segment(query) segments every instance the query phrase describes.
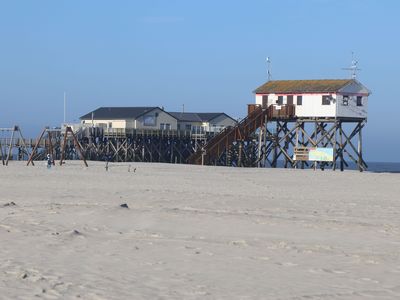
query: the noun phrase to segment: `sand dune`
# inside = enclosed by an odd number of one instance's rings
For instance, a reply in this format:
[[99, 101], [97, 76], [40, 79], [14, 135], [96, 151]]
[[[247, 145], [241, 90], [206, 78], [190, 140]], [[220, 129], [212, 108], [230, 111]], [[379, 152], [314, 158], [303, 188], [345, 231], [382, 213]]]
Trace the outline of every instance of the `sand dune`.
[[108, 173], [101, 162], [91, 162], [87, 169], [78, 162], [69, 162], [63, 167], [57, 166], [48, 171], [42, 162], [28, 168], [21, 162], [11, 162], [8, 167], [0, 167], [0, 299], [270, 299], [400, 299], [400, 175], [332, 171], [248, 169], [160, 164], [121, 163], [111, 164]]

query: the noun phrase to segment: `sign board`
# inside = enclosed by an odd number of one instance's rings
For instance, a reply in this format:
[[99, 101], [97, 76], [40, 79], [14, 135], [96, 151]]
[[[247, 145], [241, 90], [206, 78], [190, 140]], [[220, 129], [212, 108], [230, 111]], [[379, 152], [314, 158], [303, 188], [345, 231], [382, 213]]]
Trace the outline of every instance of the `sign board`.
[[294, 153], [293, 160], [298, 161], [308, 161], [309, 155], [309, 150], [311, 150], [307, 147], [299, 147], [294, 149]]
[[317, 148], [310, 148], [309, 153], [309, 160], [312, 161], [327, 161], [332, 162], [333, 160], [333, 148], [321, 148], [315, 147]]
[[308, 147], [299, 147], [294, 149], [294, 155], [293, 159], [297, 161], [333, 161], [333, 148], [328, 148]]

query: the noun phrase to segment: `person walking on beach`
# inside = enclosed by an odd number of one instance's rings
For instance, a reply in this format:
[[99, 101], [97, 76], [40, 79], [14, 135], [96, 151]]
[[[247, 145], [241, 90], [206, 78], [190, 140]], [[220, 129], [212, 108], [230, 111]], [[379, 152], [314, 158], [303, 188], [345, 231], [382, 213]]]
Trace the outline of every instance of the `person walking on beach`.
[[50, 169], [52, 164], [51, 155], [49, 154], [47, 154], [47, 168]]

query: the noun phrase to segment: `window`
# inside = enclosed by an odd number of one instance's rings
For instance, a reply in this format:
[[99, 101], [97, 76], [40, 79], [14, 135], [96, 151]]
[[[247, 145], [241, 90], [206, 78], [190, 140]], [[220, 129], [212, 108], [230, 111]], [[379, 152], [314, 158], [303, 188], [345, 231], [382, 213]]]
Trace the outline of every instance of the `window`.
[[276, 103], [279, 105], [283, 105], [283, 96], [278, 96], [278, 99]]
[[287, 104], [289, 105], [293, 105], [293, 95], [288, 95], [287, 98]]
[[322, 96], [322, 105], [330, 105], [331, 96], [327, 95], [323, 95], [325, 96]]
[[156, 120], [155, 116], [149, 115], [145, 116], [144, 117], [144, 126], [155, 126], [156, 124]]
[[268, 105], [268, 95], [263, 95], [262, 98], [262, 107], [266, 108]]
[[301, 106], [302, 104], [302, 96], [300, 95], [301, 96], [297, 96], [297, 105]]
[[362, 96], [357, 96], [357, 101], [356, 99], [357, 103], [356, 101], [357, 105], [358, 106], [362, 106]]
[[186, 130], [190, 131], [192, 127], [191, 124], [186, 124], [185, 126], [185, 130]]
[[171, 124], [167, 123], [161, 123], [160, 125], [160, 129], [163, 130], [170, 130], [171, 128]]
[[112, 128], [112, 122], [109, 122], [108, 124], [108, 128]]
[[343, 95], [342, 104], [344, 106], [348, 106], [349, 98], [349, 96], [347, 95]]

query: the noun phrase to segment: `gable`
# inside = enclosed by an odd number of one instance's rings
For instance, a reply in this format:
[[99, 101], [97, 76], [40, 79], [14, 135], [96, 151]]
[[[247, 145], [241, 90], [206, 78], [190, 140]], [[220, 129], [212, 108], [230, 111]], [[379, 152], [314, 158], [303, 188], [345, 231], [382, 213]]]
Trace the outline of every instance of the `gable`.
[[364, 94], [369, 95], [371, 92], [363, 85], [359, 82], [355, 80], [353, 80], [353, 81], [341, 88], [338, 92], [344, 94], [344, 93], [353, 94]]

